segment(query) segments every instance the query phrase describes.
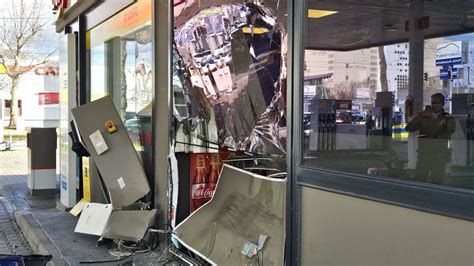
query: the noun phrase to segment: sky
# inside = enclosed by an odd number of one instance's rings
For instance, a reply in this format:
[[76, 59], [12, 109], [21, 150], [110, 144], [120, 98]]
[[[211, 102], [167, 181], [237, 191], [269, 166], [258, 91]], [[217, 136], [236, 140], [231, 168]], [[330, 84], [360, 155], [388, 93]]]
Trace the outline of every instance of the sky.
[[468, 33], [466, 34], [456, 35], [443, 38], [448, 41], [474, 41], [474, 33]]
[[[45, 26], [41, 33], [37, 34], [36, 36], [26, 48], [28, 52], [43, 58], [48, 54], [56, 50], [59, 44], [59, 36], [55, 31], [55, 24], [54, 26], [55, 16], [51, 10], [52, 6], [51, 1], [45, 0], [26, 0], [22, 1], [18, 0], [1, 0], [0, 9], [0, 37], [3, 32], [2, 27], [10, 27], [15, 24], [18, 25], [27, 16], [32, 13], [30, 10], [34, 1], [39, 1], [41, 9], [39, 9], [41, 13], [39, 16], [40, 18], [40, 22], [45, 23]], [[19, 12], [15, 12], [12, 10], [18, 10], [22, 2], [25, 4], [27, 10], [22, 18]], [[58, 54], [57, 52], [48, 59], [58, 61]], [[7, 55], [4, 51], [5, 47], [1, 47], [1, 53], [5, 54], [8, 63]]]

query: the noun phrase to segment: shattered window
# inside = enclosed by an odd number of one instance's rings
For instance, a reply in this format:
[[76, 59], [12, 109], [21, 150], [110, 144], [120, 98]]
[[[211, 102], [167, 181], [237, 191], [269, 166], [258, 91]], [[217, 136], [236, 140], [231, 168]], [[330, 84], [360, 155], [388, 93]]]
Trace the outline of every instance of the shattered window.
[[[175, 5], [174, 33], [175, 65], [177, 77], [172, 78], [182, 85], [183, 96], [178, 99], [184, 100], [187, 108], [182, 103], [174, 102], [181, 123], [185, 119], [188, 130], [186, 133], [195, 137], [189, 141], [193, 146], [190, 150], [205, 151], [210, 147], [214, 149], [226, 148], [260, 154], [285, 155], [286, 127], [285, 123], [286, 73], [286, 6], [276, 1], [245, 1], [238, 2], [218, 1], [211, 3], [187, 2], [178, 1]], [[198, 10], [193, 13], [188, 10]]]
[[[172, 212], [178, 210], [170, 216], [181, 218], [182, 206], [189, 206], [189, 213], [195, 212], [178, 227], [184, 231], [178, 230], [182, 241], [193, 248], [200, 256], [213, 264], [233, 264], [238, 265], [255, 264], [278, 265], [283, 263], [284, 225], [284, 200], [285, 174], [286, 132], [287, 12], [287, 1], [242, 0], [238, 1], [219, 0], [215, 1], [188, 1], [174, 0], [173, 78], [175, 143], [173, 150], [178, 159], [179, 172], [172, 177], [174, 185], [185, 183], [189, 190], [172, 199]], [[211, 225], [199, 231], [187, 231], [196, 220], [204, 221], [198, 217], [205, 217]], [[282, 173], [278, 178], [264, 178], [270, 183], [279, 181], [279, 190], [269, 184], [264, 184], [257, 180], [262, 176], [274, 176]], [[266, 244], [265, 251], [261, 250], [267, 236], [274, 240]], [[248, 239], [248, 245], [242, 246], [241, 239]], [[248, 186], [245, 175], [252, 178]], [[236, 166], [228, 173], [229, 165]], [[220, 252], [221, 247], [231, 253]], [[260, 237], [260, 248], [255, 244]], [[251, 209], [256, 215], [248, 214]], [[226, 185], [226, 180], [233, 180]]]
[[189, 173], [180, 174], [181, 180], [188, 177], [191, 186], [189, 207], [191, 212], [198, 208], [211, 198], [222, 166], [224, 162], [261, 175], [269, 175], [286, 172], [286, 110], [287, 4], [279, 1], [204, 1], [174, 1], [173, 79], [174, 107], [174, 153], [189, 153], [190, 167]]

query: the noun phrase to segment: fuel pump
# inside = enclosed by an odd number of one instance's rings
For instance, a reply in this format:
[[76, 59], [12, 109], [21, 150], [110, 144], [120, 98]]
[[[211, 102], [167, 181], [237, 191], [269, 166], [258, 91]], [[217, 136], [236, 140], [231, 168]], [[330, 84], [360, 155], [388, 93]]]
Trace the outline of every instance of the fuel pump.
[[455, 131], [451, 137], [450, 144], [452, 152], [452, 156], [451, 161], [453, 166], [472, 166], [474, 163], [474, 147], [473, 143], [474, 135], [474, 94], [452, 94], [452, 115], [456, 122]]
[[393, 92], [377, 92], [375, 103], [374, 113], [375, 117], [374, 122], [374, 129], [369, 133], [371, 140], [369, 140], [369, 147], [372, 149], [379, 149], [388, 150], [391, 148], [392, 138], [391, 140], [392, 130], [393, 101]]
[[310, 133], [310, 150], [315, 151], [326, 151], [335, 149], [336, 118], [336, 104], [335, 100], [331, 99], [314, 99], [311, 108], [311, 120], [316, 122], [311, 124], [312, 133]]

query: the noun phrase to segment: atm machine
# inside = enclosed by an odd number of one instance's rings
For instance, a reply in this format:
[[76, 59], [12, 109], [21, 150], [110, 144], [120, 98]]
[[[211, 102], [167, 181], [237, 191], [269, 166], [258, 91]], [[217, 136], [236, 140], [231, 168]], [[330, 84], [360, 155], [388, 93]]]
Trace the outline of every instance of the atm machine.
[[474, 94], [452, 94], [452, 115], [455, 119], [456, 123], [455, 131], [451, 137], [450, 143], [452, 151], [452, 155], [451, 162], [453, 166], [472, 166], [474, 162], [474, 147], [473, 143], [474, 133]]

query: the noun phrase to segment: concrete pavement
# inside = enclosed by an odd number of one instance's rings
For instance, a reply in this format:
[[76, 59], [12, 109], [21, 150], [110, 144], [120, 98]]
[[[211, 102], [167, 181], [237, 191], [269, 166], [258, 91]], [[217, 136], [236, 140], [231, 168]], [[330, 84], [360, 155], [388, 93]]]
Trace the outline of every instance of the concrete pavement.
[[[0, 254], [31, 255], [32, 251], [15, 220], [13, 213], [16, 209], [14, 205], [9, 202], [6, 198], [0, 197]], [[26, 146], [16, 147], [9, 151], [0, 151], [0, 196], [1, 196], [4, 186], [15, 184], [23, 184], [26, 188], [27, 162], [27, 151]]]
[[9, 151], [0, 151], [0, 191], [2, 190], [3, 186], [7, 185], [23, 183], [26, 185], [28, 171], [27, 167], [28, 163], [27, 150], [26, 145], [22, 146], [15, 146]]
[[104, 260], [114, 260], [118, 258], [109, 253], [111, 242], [106, 245], [97, 245], [99, 237], [73, 233], [78, 218], [49, 205], [47, 201], [55, 202], [58, 198], [40, 198], [30, 196], [26, 185], [28, 170], [27, 146], [14, 146], [11, 151], [0, 151], [0, 254], [19, 255], [29, 255], [34, 254], [53, 255], [49, 265], [79, 265], [79, 261], [90, 260], [103, 265], [132, 264], [147, 265], [181, 265], [170, 258], [165, 260], [160, 249], [143, 253], [138, 253], [121, 261], [105, 263]]

